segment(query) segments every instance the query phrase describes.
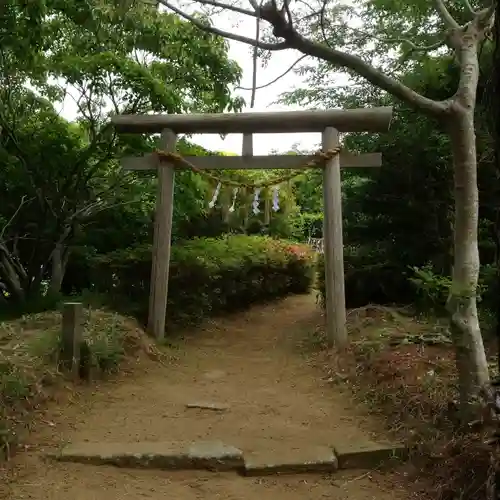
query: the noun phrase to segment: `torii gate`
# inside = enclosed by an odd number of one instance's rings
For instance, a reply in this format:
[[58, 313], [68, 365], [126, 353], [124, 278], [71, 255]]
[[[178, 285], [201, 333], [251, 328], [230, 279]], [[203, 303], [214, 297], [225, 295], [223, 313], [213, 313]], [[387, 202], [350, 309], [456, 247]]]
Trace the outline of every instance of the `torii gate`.
[[[313, 157], [304, 155], [293, 155], [253, 156], [253, 133], [322, 132], [322, 148], [324, 152], [334, 150], [339, 147], [339, 132], [382, 132], [388, 130], [392, 116], [392, 107], [342, 110], [211, 114], [123, 115], [113, 116], [112, 121], [117, 131], [125, 133], [161, 133], [161, 149], [166, 152], [176, 152], [177, 134], [190, 134], [205, 133], [218, 134], [243, 133], [243, 149], [241, 157], [227, 156], [185, 157], [188, 161], [199, 169], [297, 169], [309, 162]], [[324, 219], [323, 233], [324, 245], [326, 298], [325, 303], [328, 346], [343, 346], [347, 343], [345, 298], [340, 167], [381, 167], [381, 153], [375, 153], [358, 155], [342, 152], [325, 162], [323, 169]], [[170, 162], [162, 160], [156, 152], [144, 156], [123, 159], [123, 167], [127, 170], [158, 170], [158, 191], [155, 220], [148, 322], [148, 330], [158, 339], [164, 338], [167, 301], [173, 206], [175, 166]]]

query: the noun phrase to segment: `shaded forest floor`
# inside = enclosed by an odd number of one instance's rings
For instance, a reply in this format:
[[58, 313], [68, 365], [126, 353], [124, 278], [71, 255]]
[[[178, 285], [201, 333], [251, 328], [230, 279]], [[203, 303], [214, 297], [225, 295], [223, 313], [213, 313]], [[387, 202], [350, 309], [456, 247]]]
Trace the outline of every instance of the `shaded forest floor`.
[[[70, 389], [58, 386], [50, 390], [52, 402], [37, 412], [30, 433], [20, 439], [23, 450], [5, 465], [2, 497], [11, 500], [26, 499], [65, 499], [69, 496], [77, 500], [164, 498], [168, 495], [180, 499], [212, 498], [315, 499], [389, 500], [410, 497], [396, 471], [385, 473], [375, 471], [254, 478], [240, 477], [233, 473], [220, 473], [141, 471], [52, 462], [44, 458], [45, 453], [69, 442], [104, 442], [220, 439], [247, 452], [314, 445], [340, 445], [355, 441], [385, 440], [389, 438], [382, 419], [371, 416], [353, 401], [352, 393], [339, 385], [332, 385], [331, 377], [325, 374], [318, 357], [303, 350], [321, 319], [313, 296], [297, 296], [226, 318], [210, 321], [203, 327], [189, 332], [168, 349], [158, 351], [146, 344], [147, 357], [139, 350], [124, 363], [120, 374], [88, 386], [83, 385]], [[228, 406], [226, 411], [217, 412], [186, 408], [186, 404], [206, 401]]]
[[[465, 431], [460, 430], [457, 399], [458, 393], [454, 354], [446, 320], [415, 318], [408, 310], [374, 306], [368, 306], [350, 311], [348, 315], [349, 348], [340, 355], [328, 352], [325, 347], [324, 321], [318, 321], [318, 325], [304, 341], [304, 346], [309, 352], [310, 359], [327, 374], [333, 387], [349, 388], [358, 403], [373, 416], [384, 418], [393, 436], [411, 445], [415, 452], [402, 474], [420, 499], [425, 497], [437, 500], [482, 500], [489, 497], [488, 488], [493, 476], [491, 467], [492, 447], [486, 443], [496, 429], [486, 420]], [[485, 346], [491, 353], [491, 371], [496, 371], [496, 347]]]

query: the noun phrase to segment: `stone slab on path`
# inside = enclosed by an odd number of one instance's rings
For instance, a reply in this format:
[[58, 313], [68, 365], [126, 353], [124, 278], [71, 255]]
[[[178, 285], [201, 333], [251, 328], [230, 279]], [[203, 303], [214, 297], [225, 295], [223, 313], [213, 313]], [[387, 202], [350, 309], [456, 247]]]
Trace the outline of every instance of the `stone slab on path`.
[[252, 453], [245, 457], [245, 467], [244, 472], [246, 476], [260, 476], [278, 474], [296, 474], [312, 472], [333, 472], [338, 469], [338, 461], [332, 449], [328, 447], [320, 446], [315, 447], [287, 450]]
[[408, 459], [409, 449], [401, 445], [383, 444], [367, 441], [332, 446], [314, 446], [274, 450], [263, 450], [245, 454], [238, 448], [219, 441], [197, 441], [189, 443], [152, 442], [112, 443], [92, 443], [88, 442], [69, 445], [47, 456], [58, 461], [82, 463], [93, 465], [109, 465], [128, 468], [142, 468], [172, 470], [202, 470], [223, 471], [236, 470], [247, 476], [264, 476], [268, 475], [334, 472], [338, 469], [376, 469], [396, 459], [403, 460]]
[[378, 443], [367, 441], [361, 442], [350, 442], [349, 444], [335, 445], [333, 447], [340, 469], [376, 469], [384, 465], [393, 460], [407, 460], [409, 456], [409, 448], [402, 445]]
[[59, 461], [82, 463], [97, 465], [113, 465], [119, 467], [161, 469], [170, 470], [191, 469], [221, 471], [225, 471], [244, 468], [243, 451], [219, 441], [197, 441], [188, 445], [157, 442], [113, 443], [84, 443], [68, 445], [59, 452], [48, 456]]

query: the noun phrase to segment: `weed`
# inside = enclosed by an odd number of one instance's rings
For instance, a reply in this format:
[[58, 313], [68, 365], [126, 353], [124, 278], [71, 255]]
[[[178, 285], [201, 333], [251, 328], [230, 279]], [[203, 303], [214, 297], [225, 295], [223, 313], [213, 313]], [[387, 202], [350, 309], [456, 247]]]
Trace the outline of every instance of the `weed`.
[[[417, 486], [419, 498], [431, 498], [435, 500], [484, 500], [491, 475], [491, 448], [484, 445], [484, 438], [491, 431], [485, 428], [465, 433], [457, 425], [456, 412], [452, 403], [457, 395], [455, 362], [446, 322], [422, 317], [408, 317], [404, 311], [376, 306], [369, 306], [350, 311], [348, 315], [349, 347], [345, 353], [322, 358], [322, 362], [333, 380], [348, 384], [354, 391], [356, 397], [373, 411], [384, 415], [391, 429], [397, 437], [417, 447], [418, 453], [414, 461], [417, 466], [416, 475], [411, 477]], [[309, 348], [324, 347], [324, 330], [322, 326], [313, 335], [309, 333], [306, 342]]]
[[[60, 331], [62, 318], [60, 312], [52, 311], [25, 315], [15, 320], [0, 323], [0, 451], [8, 458], [15, 447], [20, 423], [24, 423], [34, 409], [46, 400], [48, 395], [47, 388], [64, 379], [57, 369], [61, 338]], [[114, 313], [103, 310], [87, 311], [83, 334], [85, 345], [89, 347], [91, 361], [99, 372], [116, 372], [123, 361], [129, 356], [135, 356], [139, 351], [144, 352], [154, 359], [159, 359], [161, 355], [134, 321]]]
[[86, 326], [84, 338], [90, 350], [92, 361], [94, 366], [104, 372], [116, 372], [120, 364], [126, 355], [124, 340], [129, 331], [123, 327], [118, 315], [113, 314], [105, 318], [94, 317], [90, 316]]

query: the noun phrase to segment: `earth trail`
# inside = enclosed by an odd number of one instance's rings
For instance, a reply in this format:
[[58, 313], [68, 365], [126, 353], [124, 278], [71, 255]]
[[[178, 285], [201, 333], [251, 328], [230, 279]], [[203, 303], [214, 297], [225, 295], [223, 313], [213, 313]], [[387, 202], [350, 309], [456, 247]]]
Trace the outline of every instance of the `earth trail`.
[[[409, 498], [408, 494], [377, 473], [345, 472], [330, 476], [317, 474], [256, 478], [240, 477], [236, 473], [182, 472], [125, 469], [53, 462], [44, 458], [44, 453], [67, 442], [100, 442], [220, 440], [248, 452], [259, 450], [298, 448], [304, 445], [331, 445], [373, 438], [376, 422], [367, 420], [356, 407], [349, 394], [328, 383], [296, 346], [300, 334], [311, 330], [318, 320], [318, 309], [312, 296], [296, 296], [271, 304], [256, 307], [245, 313], [212, 321], [190, 334], [177, 353], [176, 360], [165, 365], [143, 360], [128, 374], [83, 390], [79, 398], [50, 408], [44, 417], [48, 425], [38, 428], [30, 437], [28, 450], [14, 458], [14, 477], [0, 488], [7, 488], [6, 495], [0, 495], [8, 500], [32, 499], [37, 500], [127, 500], [172, 498], [177, 500], [216, 499], [302, 500], [327, 498], [331, 500], [391, 500]], [[220, 412], [185, 407], [198, 401], [228, 405], [228, 409]]]

